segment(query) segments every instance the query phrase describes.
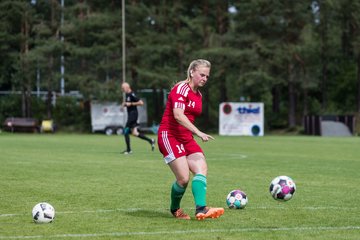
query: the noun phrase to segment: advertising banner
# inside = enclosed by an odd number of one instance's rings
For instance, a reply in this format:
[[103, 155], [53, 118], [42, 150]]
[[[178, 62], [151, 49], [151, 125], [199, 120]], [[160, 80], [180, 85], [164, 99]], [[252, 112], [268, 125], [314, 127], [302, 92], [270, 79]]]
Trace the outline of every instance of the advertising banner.
[[245, 136], [264, 136], [264, 103], [240, 102], [225, 102], [220, 104], [219, 109], [219, 135]]

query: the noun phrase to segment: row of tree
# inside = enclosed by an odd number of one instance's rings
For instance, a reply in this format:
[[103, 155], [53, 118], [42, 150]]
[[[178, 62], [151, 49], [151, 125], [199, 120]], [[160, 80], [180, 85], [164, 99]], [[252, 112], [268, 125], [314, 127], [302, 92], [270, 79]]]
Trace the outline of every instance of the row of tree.
[[[360, 2], [356, 0], [317, 0], [311, 1], [269, 0], [203, 0], [199, 1], [181, 0], [129, 0], [125, 1], [126, 49], [126, 69], [122, 69], [122, 0], [0, 0], [0, 90], [20, 91], [23, 97], [22, 116], [32, 116], [31, 94], [37, 87], [48, 92], [47, 103], [47, 117], [52, 115], [52, 92], [66, 93], [72, 90], [80, 91], [86, 101], [96, 98], [102, 100], [121, 100], [120, 86], [123, 70], [126, 74], [126, 79], [136, 89], [170, 89], [175, 82], [185, 78], [188, 64], [192, 59], [205, 58], [212, 62], [211, 77], [207, 86], [203, 89], [204, 103], [203, 123], [210, 127], [217, 127], [218, 106], [221, 101], [253, 101], [265, 103], [267, 127], [285, 126], [294, 127], [301, 124], [302, 116], [310, 114], [351, 114], [360, 113]], [[157, 122], [162, 115], [156, 113], [151, 119]], [[60, 84], [62, 78], [65, 85]]]

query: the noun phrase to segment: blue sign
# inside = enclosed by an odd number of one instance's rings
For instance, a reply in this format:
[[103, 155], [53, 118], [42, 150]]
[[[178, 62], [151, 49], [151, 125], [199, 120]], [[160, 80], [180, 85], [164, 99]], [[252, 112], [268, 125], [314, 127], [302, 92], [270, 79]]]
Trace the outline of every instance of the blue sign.
[[240, 107], [238, 109], [237, 107], [237, 111], [240, 113], [238, 114], [259, 114], [260, 112], [260, 107], [254, 108]]

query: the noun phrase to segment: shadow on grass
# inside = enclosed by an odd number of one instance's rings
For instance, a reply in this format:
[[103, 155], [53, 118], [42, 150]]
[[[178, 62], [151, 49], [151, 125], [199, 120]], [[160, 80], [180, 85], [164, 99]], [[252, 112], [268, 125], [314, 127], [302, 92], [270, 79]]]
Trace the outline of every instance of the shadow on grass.
[[155, 210], [150, 210], [141, 209], [137, 210], [126, 212], [126, 215], [132, 216], [133, 217], [137, 217], [154, 218], [173, 218], [170, 212]]

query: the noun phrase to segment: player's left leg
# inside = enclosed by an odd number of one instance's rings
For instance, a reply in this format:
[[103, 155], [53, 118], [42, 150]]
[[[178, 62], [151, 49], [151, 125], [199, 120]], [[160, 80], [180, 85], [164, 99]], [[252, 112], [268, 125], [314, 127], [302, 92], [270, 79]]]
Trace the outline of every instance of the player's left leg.
[[198, 220], [202, 220], [206, 218], [217, 218], [221, 216], [224, 212], [224, 208], [211, 208], [207, 207], [206, 201], [207, 185], [207, 164], [204, 156], [202, 152], [197, 152], [187, 156], [187, 160], [189, 165], [190, 170], [195, 174], [192, 181], [192, 191], [194, 198], [196, 207], [196, 211], [195, 215]]
[[125, 150], [121, 153], [125, 154], [129, 154], [132, 153], [130, 145], [130, 129], [129, 127], [125, 127], [124, 131], [124, 135], [126, 146], [126, 150]]
[[206, 202], [207, 174], [207, 166], [204, 155], [202, 153], [198, 152], [187, 156], [187, 159], [190, 171], [194, 174], [194, 176], [192, 180], [192, 192], [194, 197], [196, 208], [206, 206]]
[[138, 127], [134, 127], [132, 130], [132, 134], [135, 136], [139, 137], [139, 138], [144, 140], [150, 143], [152, 151], [154, 151], [155, 145], [155, 140], [153, 139], [151, 139], [146, 136], [138, 131]]

